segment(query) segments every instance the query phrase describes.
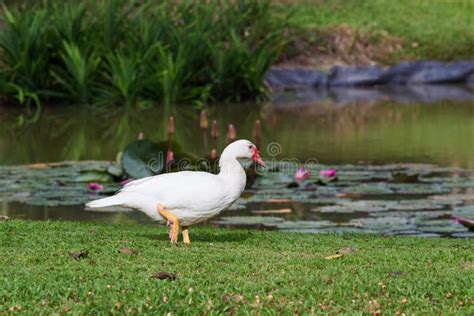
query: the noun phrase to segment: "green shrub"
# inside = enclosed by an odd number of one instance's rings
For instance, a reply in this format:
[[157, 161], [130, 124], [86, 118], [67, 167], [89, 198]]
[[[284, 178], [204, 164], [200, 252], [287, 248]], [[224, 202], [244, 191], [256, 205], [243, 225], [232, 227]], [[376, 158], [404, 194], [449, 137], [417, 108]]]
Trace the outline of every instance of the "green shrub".
[[63, 50], [60, 54], [61, 59], [61, 63], [51, 70], [51, 74], [54, 78], [65, 90], [64, 96], [68, 99], [82, 104], [86, 104], [90, 102], [93, 93], [93, 89], [95, 82], [95, 76], [97, 76], [98, 68], [100, 63], [100, 59], [93, 50], [90, 52], [84, 52], [75, 44], [64, 42], [63, 45]]
[[208, 101], [239, 101], [258, 98], [265, 96], [264, 75], [274, 61], [285, 42], [284, 31], [287, 23], [284, 16], [274, 15], [268, 1], [241, 0], [237, 1], [211, 1], [207, 4], [197, 1], [143, 1], [111, 0], [81, 3], [49, 0], [34, 5], [26, 10], [3, 7], [4, 26], [0, 35], [0, 66], [3, 79], [10, 88], [1, 88], [0, 93], [21, 100], [34, 98], [49, 103], [112, 104], [131, 105], [143, 101], [152, 101], [166, 105], [181, 103], [200, 103]]

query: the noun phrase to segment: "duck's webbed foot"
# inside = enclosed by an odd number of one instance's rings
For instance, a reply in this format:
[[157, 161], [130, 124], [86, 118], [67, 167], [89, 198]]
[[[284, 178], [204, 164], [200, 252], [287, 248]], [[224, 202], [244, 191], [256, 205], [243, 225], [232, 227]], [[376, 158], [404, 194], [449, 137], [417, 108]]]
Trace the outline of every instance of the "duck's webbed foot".
[[179, 233], [180, 225], [178, 217], [171, 212], [165, 209], [165, 208], [162, 204], [158, 204], [157, 208], [160, 215], [167, 219], [168, 223], [170, 223], [170, 230], [169, 234], [170, 240], [173, 244], [178, 242], [178, 237]]
[[183, 242], [186, 244], [190, 244], [191, 242], [189, 236], [189, 231], [188, 226], [183, 226], [182, 228]]

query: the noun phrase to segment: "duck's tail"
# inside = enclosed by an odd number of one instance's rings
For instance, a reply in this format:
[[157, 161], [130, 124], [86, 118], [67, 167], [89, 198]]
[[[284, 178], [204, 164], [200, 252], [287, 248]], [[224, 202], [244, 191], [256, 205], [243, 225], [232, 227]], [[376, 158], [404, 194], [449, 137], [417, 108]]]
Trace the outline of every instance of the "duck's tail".
[[86, 206], [88, 208], [100, 208], [110, 206], [123, 206], [126, 202], [125, 198], [119, 194], [120, 195], [116, 195], [96, 200], [87, 203]]

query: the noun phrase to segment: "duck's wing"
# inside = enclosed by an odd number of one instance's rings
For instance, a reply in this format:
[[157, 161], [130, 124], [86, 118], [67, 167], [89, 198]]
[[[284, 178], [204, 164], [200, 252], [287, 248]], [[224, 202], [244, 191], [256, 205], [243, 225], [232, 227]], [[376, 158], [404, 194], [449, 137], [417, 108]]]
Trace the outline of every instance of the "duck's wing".
[[164, 174], [138, 179], [130, 182], [124, 185], [119, 191], [119, 193], [124, 192], [132, 192], [139, 191], [144, 193], [151, 189], [154, 191], [157, 189], [165, 187], [166, 188], [182, 185], [191, 185], [209, 181], [214, 182], [218, 179], [216, 176], [210, 173], [204, 172], [183, 171], [177, 172]]
[[163, 175], [155, 175], [157, 176], [152, 176], [139, 179], [131, 181], [125, 184], [118, 192], [124, 192], [133, 190], [133, 188], [135, 188], [141, 184], [145, 183]]
[[124, 186], [117, 194], [121, 195], [136, 194], [159, 201], [169, 208], [184, 208], [197, 205], [210, 205], [214, 201], [219, 201], [225, 192], [225, 187], [220, 178], [210, 173], [205, 172], [184, 171], [154, 176], [133, 181]]

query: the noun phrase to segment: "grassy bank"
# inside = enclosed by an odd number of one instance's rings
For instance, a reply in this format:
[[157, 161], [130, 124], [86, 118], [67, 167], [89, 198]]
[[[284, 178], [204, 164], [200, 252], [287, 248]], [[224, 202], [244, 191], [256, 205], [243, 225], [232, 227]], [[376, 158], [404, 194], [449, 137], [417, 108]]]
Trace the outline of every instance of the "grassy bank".
[[[165, 239], [165, 229], [152, 226], [111, 226], [84, 223], [11, 221], [0, 223], [0, 312], [17, 311], [29, 314], [45, 314], [71, 312], [75, 314], [121, 312], [138, 313], [181, 314], [192, 312], [197, 314], [225, 312], [297, 313], [368, 314], [387, 313], [464, 315], [473, 314], [474, 246], [470, 240], [431, 239], [358, 235], [308, 235], [287, 233], [201, 228], [191, 230], [192, 245], [188, 246], [172, 246]], [[176, 273], [176, 280], [159, 280], [151, 277], [158, 272]], [[86, 258], [72, 259], [68, 252], [89, 251]], [[353, 249], [339, 258], [324, 259], [347, 247]], [[117, 251], [124, 247], [138, 251], [134, 254], [122, 254]]]
[[[274, 0], [276, 4], [281, 4], [280, 9], [284, 11], [291, 9], [295, 10], [292, 21], [294, 26], [301, 29], [301, 40], [313, 41], [318, 48], [314, 52], [318, 54], [334, 54], [338, 52], [333, 46], [340, 45], [347, 41], [347, 45], [343, 50], [348, 50], [353, 54], [365, 54], [376, 61], [398, 62], [404, 59], [435, 59], [448, 61], [474, 58], [474, 20], [472, 16], [474, 5], [473, 0], [449, 1], [442, 0], [428, 1], [417, 1], [403, 0], [399, 1], [383, 0], [359, 0], [355, 1], [339, 0]], [[354, 29], [345, 37], [336, 33], [347, 32], [347, 27]], [[398, 45], [391, 45], [395, 39], [399, 39], [400, 48], [396, 49]], [[360, 42], [362, 52], [357, 52], [357, 46]], [[342, 25], [346, 25], [344, 29], [337, 28]], [[384, 40], [388, 38], [393, 40]]]

